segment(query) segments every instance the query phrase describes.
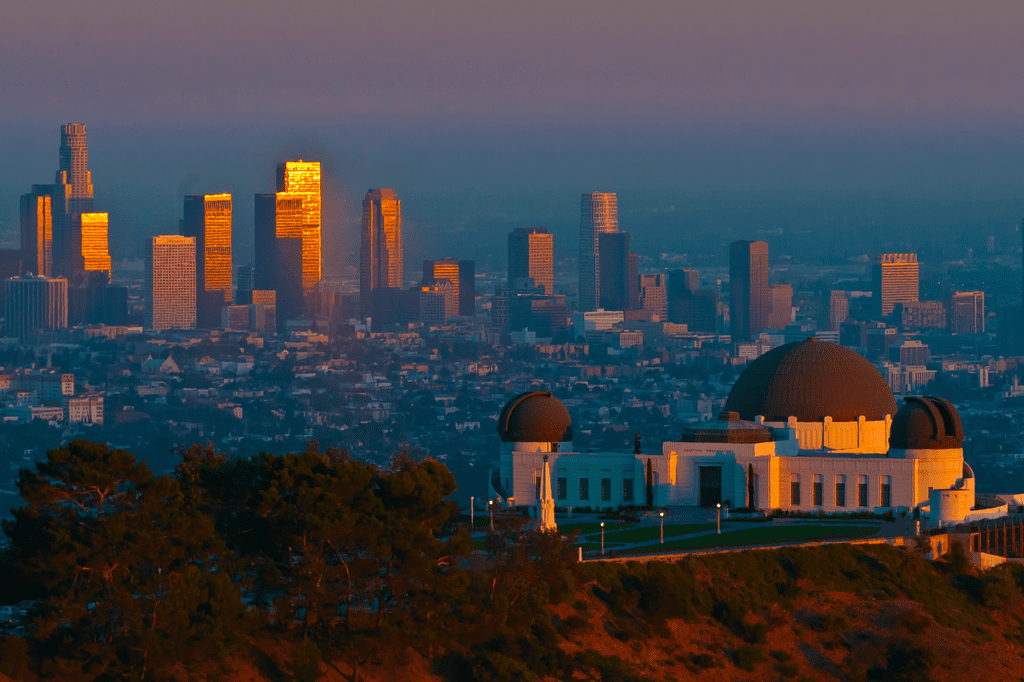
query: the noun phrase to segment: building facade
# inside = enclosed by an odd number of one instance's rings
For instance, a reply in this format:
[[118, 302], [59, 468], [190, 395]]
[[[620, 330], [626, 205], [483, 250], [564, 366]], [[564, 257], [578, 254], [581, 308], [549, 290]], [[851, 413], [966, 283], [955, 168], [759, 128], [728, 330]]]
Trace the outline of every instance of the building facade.
[[221, 321], [221, 308], [231, 301], [232, 289], [232, 195], [224, 193], [212, 195], [189, 195], [184, 198], [184, 216], [182, 222], [182, 235], [196, 239], [196, 281], [197, 325], [203, 328], [216, 328]]
[[876, 255], [872, 270], [873, 302], [876, 314], [880, 318], [890, 315], [897, 304], [919, 301], [919, 268], [916, 253], [890, 253]]
[[507, 281], [510, 287], [517, 282], [533, 279], [534, 286], [543, 287], [546, 294], [550, 295], [554, 293], [553, 278], [553, 236], [545, 227], [534, 227], [530, 228], [515, 228], [508, 236], [507, 269]]
[[598, 260], [601, 265], [599, 277], [599, 309], [614, 310], [627, 310], [636, 308], [638, 282], [630, 279], [630, 235], [625, 232], [606, 232], [598, 235]]
[[310, 296], [316, 293], [322, 274], [322, 208], [321, 167], [319, 162], [307, 162], [301, 160], [281, 162], [277, 165], [276, 177], [277, 181], [277, 192], [301, 198], [300, 261], [302, 291], [305, 296]]
[[177, 235], [152, 236], [151, 247], [147, 254], [147, 286], [148, 300], [146, 328], [158, 331], [172, 329], [194, 329], [196, 324], [196, 238]]
[[394, 189], [370, 189], [364, 198], [361, 225], [360, 262], [360, 290], [361, 314], [364, 318], [372, 313], [371, 298], [373, 290], [380, 288], [394, 288], [401, 289], [404, 285], [401, 204]]
[[761, 241], [737, 241], [730, 244], [730, 308], [731, 332], [734, 339], [745, 340], [753, 338], [761, 331], [768, 328], [768, 319], [771, 309], [769, 281], [768, 243]]
[[951, 297], [949, 312], [949, 328], [951, 334], [974, 334], [985, 333], [985, 298], [983, 290], [972, 292], [956, 292]]
[[639, 282], [641, 309], [650, 313], [653, 321], [668, 322], [668, 303], [666, 279], [665, 274], [641, 274]]
[[5, 281], [5, 335], [23, 338], [33, 331], [62, 329], [68, 327], [68, 292], [67, 281], [62, 278], [53, 278], [26, 274]]
[[604, 192], [583, 193], [581, 203], [580, 244], [578, 264], [579, 278], [579, 311], [593, 311], [599, 307], [600, 289], [599, 234], [618, 232], [617, 194]]
[[256, 194], [255, 199], [255, 268], [254, 277], [256, 290], [272, 290], [276, 292], [279, 326], [283, 329], [284, 321], [301, 317], [305, 309], [305, 299], [303, 291], [302, 251], [303, 213], [302, 196], [279, 192], [271, 194]]

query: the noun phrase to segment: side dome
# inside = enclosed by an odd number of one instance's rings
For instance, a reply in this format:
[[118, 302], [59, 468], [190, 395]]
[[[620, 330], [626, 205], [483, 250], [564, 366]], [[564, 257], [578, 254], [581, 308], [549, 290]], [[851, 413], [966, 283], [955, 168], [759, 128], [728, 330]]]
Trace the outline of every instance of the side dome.
[[549, 392], [534, 391], [520, 394], [508, 401], [501, 412], [498, 423], [498, 432], [503, 442], [535, 442], [554, 443], [571, 441], [573, 437], [572, 423], [567, 408]]
[[802, 422], [817, 422], [828, 416], [838, 422], [852, 422], [863, 416], [869, 421], [879, 421], [896, 413], [896, 402], [889, 386], [878, 370], [863, 356], [840, 345], [811, 338], [777, 347], [750, 363], [737, 380], [729, 394], [724, 410], [739, 413], [743, 420], [753, 420], [760, 414], [768, 422], [784, 422], [791, 416]]
[[964, 434], [961, 420], [955, 407], [946, 399], [935, 397], [909, 397], [893, 418], [890, 433], [890, 449], [919, 450], [961, 449], [964, 439]]

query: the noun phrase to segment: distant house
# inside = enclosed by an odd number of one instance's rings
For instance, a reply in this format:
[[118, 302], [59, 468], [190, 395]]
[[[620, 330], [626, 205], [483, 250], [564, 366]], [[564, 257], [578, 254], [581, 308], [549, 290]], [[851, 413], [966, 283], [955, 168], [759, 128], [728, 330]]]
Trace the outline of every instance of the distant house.
[[181, 370], [171, 355], [164, 359], [151, 357], [141, 363], [141, 369], [143, 373], [154, 374], [180, 374]]

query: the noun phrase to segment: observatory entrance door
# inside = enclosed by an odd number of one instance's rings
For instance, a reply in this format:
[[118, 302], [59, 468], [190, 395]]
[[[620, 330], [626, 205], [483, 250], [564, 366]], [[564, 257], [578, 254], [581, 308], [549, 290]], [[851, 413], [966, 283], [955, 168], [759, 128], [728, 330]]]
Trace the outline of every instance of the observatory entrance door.
[[701, 507], [713, 507], [722, 501], [722, 466], [698, 466], [699, 474], [700, 498], [699, 503]]

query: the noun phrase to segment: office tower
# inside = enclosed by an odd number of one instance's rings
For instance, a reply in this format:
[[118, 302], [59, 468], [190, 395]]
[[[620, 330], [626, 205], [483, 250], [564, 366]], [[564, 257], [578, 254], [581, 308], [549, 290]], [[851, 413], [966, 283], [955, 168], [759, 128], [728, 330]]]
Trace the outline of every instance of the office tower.
[[680, 286], [685, 286], [692, 293], [693, 293], [699, 290], [699, 271], [694, 269], [682, 269], [674, 272], [678, 273], [681, 280]]
[[631, 310], [630, 302], [631, 287], [630, 274], [630, 235], [624, 232], [601, 233], [598, 238], [598, 259], [601, 264], [599, 276], [599, 294], [598, 307], [607, 310]]
[[949, 329], [952, 334], [976, 334], [985, 332], [985, 307], [984, 292], [980, 291], [972, 292], [957, 292], [952, 295], [949, 311]]
[[730, 301], [731, 333], [734, 339], [746, 340], [751, 338], [767, 327], [771, 305], [769, 284], [768, 244], [762, 241], [737, 241], [730, 244]]
[[236, 273], [234, 303], [237, 305], [247, 305], [251, 297], [251, 293], [255, 286], [255, 267], [251, 264], [244, 266], [239, 266]]
[[652, 321], [668, 322], [668, 306], [666, 279], [665, 274], [641, 274], [639, 286], [640, 290], [641, 309], [650, 312], [652, 316]]
[[302, 263], [303, 201], [301, 196], [283, 192], [272, 194], [256, 194], [255, 199], [255, 287], [259, 290], [272, 290], [276, 292], [278, 330], [283, 330], [285, 321], [301, 317], [305, 309], [304, 303]]
[[773, 329], [782, 330], [792, 322], [792, 307], [793, 289], [791, 285], [787, 284], [778, 284], [770, 286], [770, 297], [771, 307], [769, 315], [767, 328]]
[[182, 232], [184, 236], [196, 238], [196, 282], [197, 326], [210, 329], [218, 327], [221, 321], [221, 308], [231, 300], [232, 254], [232, 194], [216, 194], [212, 195], [191, 195], [184, 198]]
[[178, 235], [152, 236], [151, 248], [146, 252], [148, 305], [146, 327], [153, 330], [180, 329], [193, 329], [196, 322], [196, 238]]
[[627, 279], [627, 310], [636, 310], [640, 309], [639, 275], [638, 258], [638, 253], [629, 252]]
[[579, 273], [579, 310], [586, 312], [595, 310], [600, 300], [599, 234], [618, 232], [617, 197], [615, 193], [594, 192], [583, 194], [581, 204], [580, 245], [578, 265]]
[[370, 189], [364, 197], [361, 228], [360, 263], [360, 286], [361, 316], [370, 316], [372, 291], [379, 288], [402, 288], [404, 284], [401, 215], [401, 203], [393, 189]]
[[304, 295], [311, 296], [316, 293], [322, 274], [322, 253], [321, 248], [322, 218], [321, 168], [319, 162], [305, 162], [301, 159], [297, 161], [280, 162], [277, 167], [277, 192], [301, 196], [302, 200], [301, 258], [302, 287]]
[[438, 260], [423, 260], [422, 282], [421, 286], [427, 287], [440, 285], [446, 282], [451, 286], [450, 294], [447, 298], [446, 316], [451, 317], [459, 315], [460, 303], [460, 285], [459, 262], [451, 257]]
[[666, 279], [668, 304], [668, 321], [680, 324], [691, 324], [689, 319], [692, 295], [698, 291], [699, 275], [698, 270], [684, 269], [669, 271]]
[[68, 307], [67, 290], [67, 281], [62, 278], [52, 278], [34, 275], [24, 275], [10, 279], [5, 282], [5, 336], [16, 336], [23, 339], [29, 332], [37, 330], [54, 330], [66, 328]]
[[52, 198], [43, 186], [33, 186], [33, 193], [21, 195], [20, 208], [20, 218], [22, 257], [24, 272], [48, 277], [53, 275], [53, 220]]
[[108, 232], [109, 219], [107, 213], [86, 212], [74, 214], [72, 218], [72, 249], [69, 255], [69, 263], [72, 275], [83, 273], [105, 273], [109, 284], [111, 265]]
[[475, 279], [475, 261], [471, 260], [459, 260], [459, 316], [464, 317], [474, 317], [476, 308]]
[[874, 313], [880, 318], [892, 314], [895, 304], [919, 301], [919, 269], [916, 253], [889, 253], [876, 256], [872, 269], [873, 301]]
[[419, 291], [419, 321], [426, 326], [444, 326], [447, 322], [447, 312], [450, 307], [450, 294], [446, 294], [439, 285], [432, 286], [420, 286]]
[[538, 338], [552, 338], [568, 328], [568, 309], [564, 295], [545, 295], [539, 287], [532, 293], [516, 290], [508, 301], [508, 320], [510, 328], [514, 331], [528, 329], [536, 333]]
[[893, 308], [892, 316], [902, 332], [933, 328], [935, 329], [946, 328], [948, 323], [947, 312], [943, 303], [938, 301], [912, 301], [904, 303], [896, 303]]
[[846, 290], [831, 290], [827, 295], [823, 294], [820, 299], [819, 306], [819, 313], [817, 326], [818, 330], [827, 331], [840, 331], [840, 326], [849, 316], [849, 299]]
[[531, 228], [515, 228], [508, 236], [508, 284], [513, 287], [529, 278], [533, 280], [535, 286], [543, 286], [546, 294], [553, 295], [553, 236], [545, 227], [533, 227]]
[[68, 214], [91, 212], [93, 207], [93, 187], [91, 173], [88, 169], [88, 150], [86, 142], [86, 125], [81, 123], [70, 123], [61, 126], [61, 144], [59, 152], [59, 168], [56, 181], [56, 185], [70, 185], [70, 191], [67, 196], [67, 203], [60, 208]]

